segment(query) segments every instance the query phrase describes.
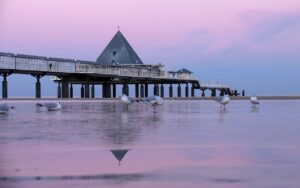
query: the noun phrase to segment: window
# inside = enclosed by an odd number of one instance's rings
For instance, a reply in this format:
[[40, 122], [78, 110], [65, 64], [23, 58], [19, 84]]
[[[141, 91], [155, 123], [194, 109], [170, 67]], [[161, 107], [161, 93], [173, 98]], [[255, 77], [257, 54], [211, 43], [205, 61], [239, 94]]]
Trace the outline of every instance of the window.
[[113, 51], [113, 56], [116, 56], [117, 52], [115, 51]]

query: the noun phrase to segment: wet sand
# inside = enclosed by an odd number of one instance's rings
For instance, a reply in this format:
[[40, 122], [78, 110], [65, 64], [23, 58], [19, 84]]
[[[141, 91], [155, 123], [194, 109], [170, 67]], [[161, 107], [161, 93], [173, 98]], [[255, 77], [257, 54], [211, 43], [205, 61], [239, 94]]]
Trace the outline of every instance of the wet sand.
[[35, 106], [35, 101], [10, 101], [17, 108], [4, 115], [0, 115], [0, 187], [10, 188], [27, 187], [93, 187], [168, 187], [206, 187], [210, 188], [221, 187], [263, 188], [268, 187], [278, 187], [295, 188], [300, 186], [300, 151], [299, 100], [263, 100], [258, 108], [252, 108], [249, 101], [241, 100], [232, 101], [225, 111], [220, 111], [218, 102], [208, 100], [199, 102], [188, 100], [166, 100], [164, 105], [158, 108], [159, 113], [154, 115], [150, 106], [142, 104], [131, 105], [127, 110], [120, 101], [111, 100], [67, 101], [62, 102], [63, 107], [62, 111], [50, 112]]

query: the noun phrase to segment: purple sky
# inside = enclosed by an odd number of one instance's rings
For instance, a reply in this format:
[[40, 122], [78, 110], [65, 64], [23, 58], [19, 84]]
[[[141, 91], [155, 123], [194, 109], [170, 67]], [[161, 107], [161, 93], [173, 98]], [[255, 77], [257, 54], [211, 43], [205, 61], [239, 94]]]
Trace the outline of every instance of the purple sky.
[[[145, 63], [164, 63], [168, 69], [176, 70], [184, 67], [190, 69], [204, 82], [215, 80], [229, 85], [240, 90], [245, 89], [248, 94], [267, 95], [299, 95], [300, 91], [298, 74], [300, 70], [300, 0], [211, 0], [207, 1], [197, 0], [153, 0], [149, 1], [133, 0], [47, 0], [0, 0], [0, 51], [28, 54], [90, 60], [95, 60], [116, 32], [119, 24], [122, 32]], [[23, 89], [22, 95], [33, 95], [34, 79], [28, 76], [13, 76], [9, 78], [9, 93], [16, 96], [20, 94], [20, 85], [31, 85]], [[43, 95], [56, 95], [55, 85], [49, 81], [49, 78], [43, 78]]]

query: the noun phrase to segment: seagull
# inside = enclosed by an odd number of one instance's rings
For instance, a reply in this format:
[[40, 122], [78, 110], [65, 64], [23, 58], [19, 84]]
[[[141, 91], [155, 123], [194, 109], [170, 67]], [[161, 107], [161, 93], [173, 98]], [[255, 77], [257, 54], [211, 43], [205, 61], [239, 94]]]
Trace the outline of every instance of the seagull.
[[56, 111], [61, 110], [61, 106], [62, 107], [60, 102], [50, 102], [52, 103], [48, 102], [50, 103], [42, 103], [44, 104], [39, 103], [35, 104], [40, 107], [45, 107], [49, 110], [47, 111]]
[[132, 98], [134, 97], [129, 97], [125, 95], [122, 95], [121, 97], [121, 101], [125, 104], [127, 105], [127, 109], [130, 104], [142, 102], [145, 103], [149, 103], [152, 107], [153, 105], [154, 111], [154, 113], [156, 113], [155, 108], [156, 110], [156, 106], [163, 104], [163, 99], [162, 101], [161, 97], [157, 96], [153, 95], [155, 96], [150, 96], [142, 99]]
[[132, 97], [128, 97], [128, 96], [124, 94], [121, 96], [121, 100], [125, 105], [126, 103], [127, 109], [128, 111], [128, 106], [133, 103], [141, 101], [137, 99]]
[[159, 96], [153, 95], [155, 96], [150, 96], [142, 100], [143, 101], [151, 104], [152, 107], [153, 105], [154, 114], [156, 113], [155, 109], [157, 108], [155, 107], [163, 104], [163, 101], [161, 97]]
[[223, 107], [224, 111], [225, 109], [225, 105], [229, 103], [230, 101], [230, 99], [228, 95], [223, 95], [225, 96], [222, 96], [218, 98], [217, 97], [217, 102], [219, 102], [221, 104], [220, 109], [221, 111]]
[[139, 100], [135, 98], [131, 97], [126, 96], [128, 95], [123, 94], [121, 97], [121, 101], [126, 104], [129, 105], [136, 102], [139, 102]]
[[4, 114], [8, 112], [10, 108], [13, 109], [15, 108], [13, 107], [14, 106], [10, 107], [6, 104], [0, 104], [0, 114]]
[[255, 96], [251, 96], [250, 99], [251, 102], [253, 107], [256, 107], [256, 105], [259, 105], [259, 102], [257, 97]]

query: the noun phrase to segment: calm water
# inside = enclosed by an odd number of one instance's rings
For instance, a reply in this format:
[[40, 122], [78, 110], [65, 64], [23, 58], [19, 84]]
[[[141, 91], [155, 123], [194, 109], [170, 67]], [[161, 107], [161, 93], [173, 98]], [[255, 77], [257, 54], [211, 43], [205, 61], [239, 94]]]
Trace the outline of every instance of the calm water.
[[120, 101], [95, 101], [63, 102], [63, 111], [51, 112], [36, 107], [34, 102], [27, 101], [23, 102], [11, 102], [17, 108], [6, 115], [0, 115], [0, 187], [16, 188], [23, 187], [147, 187], [193, 187], [251, 188], [256, 187], [271, 188], [300, 188], [300, 101], [261, 101], [260, 108], [252, 109], [249, 101], [232, 101], [225, 112], [221, 112], [217, 103], [213, 101], [165, 101], [164, 105], [158, 109], [159, 113], [154, 116], [151, 107], [143, 104], [130, 105], [128, 112]]

